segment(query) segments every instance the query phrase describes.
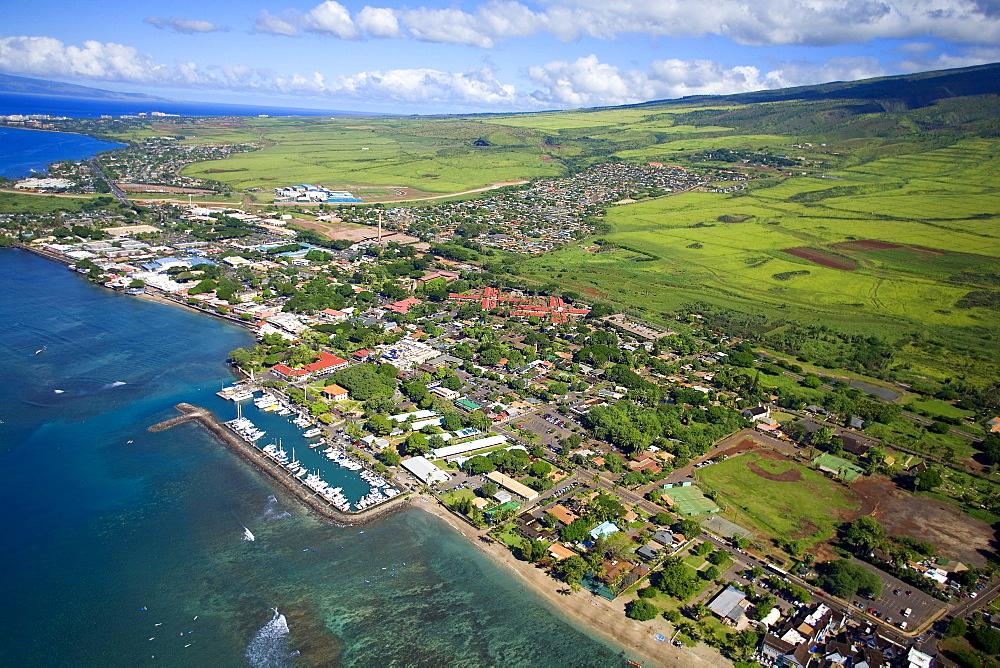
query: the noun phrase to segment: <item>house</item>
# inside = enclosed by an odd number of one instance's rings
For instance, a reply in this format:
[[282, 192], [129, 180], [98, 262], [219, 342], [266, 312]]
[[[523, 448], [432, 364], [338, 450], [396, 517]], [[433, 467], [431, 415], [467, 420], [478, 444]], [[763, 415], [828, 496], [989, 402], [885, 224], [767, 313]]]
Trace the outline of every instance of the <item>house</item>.
[[368, 350], [362, 349], [363, 350], [358, 350], [352, 353], [352, 357], [357, 361], [362, 362], [366, 362], [371, 361], [372, 356], [372, 352]]
[[334, 385], [327, 386], [322, 389], [322, 394], [330, 400], [336, 402], [348, 400], [349, 394], [346, 389], [338, 385], [334, 384]]
[[555, 516], [558, 521], [565, 525], [569, 525], [579, 517], [579, 516], [561, 504], [558, 504], [550, 508], [548, 512]]
[[856, 416], [852, 416], [849, 420], [849, 427], [852, 429], [863, 429], [865, 424], [864, 420]]
[[986, 427], [990, 433], [1000, 433], [1000, 416], [989, 419], [986, 423]]
[[839, 436], [843, 446], [844, 451], [859, 457], [863, 457], [867, 455], [872, 445], [864, 440], [854, 435], [845, 433]]
[[410, 308], [421, 303], [421, 300], [411, 297], [384, 306], [386, 309], [392, 312], [400, 314], [406, 314]]
[[437, 386], [430, 390], [430, 392], [447, 400], [456, 400], [460, 395], [459, 391], [452, 390], [442, 386]]
[[755, 422], [762, 419], [770, 417], [770, 407], [764, 406], [760, 406], [756, 407], [750, 408], [742, 411], [742, 415], [747, 418], [751, 422]]
[[576, 552], [558, 543], [553, 543], [548, 549], [548, 553], [552, 556], [554, 560], [558, 561], [578, 555]]
[[713, 613], [717, 615], [725, 622], [735, 625], [743, 616], [748, 605], [746, 600], [747, 598], [745, 593], [735, 587], [730, 585], [709, 602], [708, 607]]
[[345, 312], [338, 310], [327, 308], [320, 311], [320, 316], [327, 320], [336, 321], [345, 319], [348, 316]]
[[645, 559], [652, 561], [658, 557], [659, 553], [659, 549], [648, 544], [637, 549], [635, 554]]

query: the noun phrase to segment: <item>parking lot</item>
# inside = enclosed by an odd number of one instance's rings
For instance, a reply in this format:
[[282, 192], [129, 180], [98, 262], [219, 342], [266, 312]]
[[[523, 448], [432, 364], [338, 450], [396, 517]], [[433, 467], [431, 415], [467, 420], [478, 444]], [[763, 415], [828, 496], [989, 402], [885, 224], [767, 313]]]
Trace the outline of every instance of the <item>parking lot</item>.
[[[920, 627], [945, 606], [943, 602], [884, 572], [874, 569], [871, 565], [863, 564], [870, 570], [881, 576], [883, 588], [882, 595], [878, 600], [871, 600], [857, 595], [851, 601], [853, 612], [863, 611], [884, 621], [898, 628], [901, 622], [906, 622], [908, 632]], [[912, 611], [908, 617], [903, 615], [905, 608]]]
[[[530, 431], [540, 436], [540, 444], [557, 447], [558, 441], [574, 433], [573, 428], [578, 427], [568, 418], [547, 410], [543, 410], [538, 413], [511, 421], [511, 425]], [[560, 422], [566, 426], [561, 426]]]

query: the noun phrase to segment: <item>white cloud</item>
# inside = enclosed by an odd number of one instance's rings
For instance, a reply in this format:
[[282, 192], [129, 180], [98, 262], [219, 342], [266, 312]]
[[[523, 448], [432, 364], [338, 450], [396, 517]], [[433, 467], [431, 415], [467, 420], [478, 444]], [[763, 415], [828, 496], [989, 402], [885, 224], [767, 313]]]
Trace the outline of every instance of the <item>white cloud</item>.
[[366, 5], [356, 16], [355, 23], [360, 31], [371, 37], [379, 37], [383, 38], [398, 37], [402, 35], [395, 10], [387, 8], [374, 8]]
[[298, 36], [298, 29], [294, 23], [286, 18], [271, 14], [266, 10], [261, 10], [253, 20], [253, 31], [266, 34], [285, 36]]
[[851, 80], [881, 75], [886, 73], [872, 58], [835, 58], [820, 66], [785, 64], [764, 74], [754, 66], [727, 67], [711, 60], [687, 60], [671, 59], [654, 61], [646, 71], [625, 70], [600, 62], [594, 54], [572, 62], [556, 61], [529, 68], [528, 76], [538, 88], [530, 96], [544, 106], [585, 107], [630, 104], [660, 99], [668, 99], [696, 95], [720, 95], [826, 82], [837, 80]]
[[[782, 63], [765, 72], [751, 65], [729, 66], [714, 61], [669, 59], [653, 61], [646, 69], [622, 69], [591, 55], [572, 61], [554, 61], [527, 69], [528, 88], [500, 80], [495, 70], [487, 66], [454, 72], [423, 68], [405, 68], [380, 71], [364, 71], [349, 76], [329, 77], [321, 73], [277, 73], [240, 64], [202, 65], [188, 61], [161, 63], [130, 45], [92, 41], [70, 46], [52, 37], [0, 37], [0, 71], [18, 74], [98, 81], [121, 82], [180, 88], [248, 91], [263, 94], [304, 95], [429, 107], [450, 111], [501, 111], [620, 105], [694, 95], [718, 95], [842, 80], [853, 80], [889, 74], [874, 58], [834, 58], [820, 64]], [[1000, 60], [1000, 47], [977, 47], [953, 54], [917, 54], [893, 66], [894, 71], [916, 71], [936, 67], [956, 67]]]
[[0, 37], [0, 71], [20, 74], [100, 81], [137, 83], [161, 86], [203, 89], [210, 88], [263, 93], [320, 96], [357, 99], [368, 102], [391, 101], [419, 104], [436, 104], [451, 108], [462, 108], [475, 110], [515, 108], [522, 102], [514, 86], [500, 81], [493, 70], [485, 67], [461, 72], [450, 72], [421, 68], [366, 72], [330, 79], [317, 72], [310, 74], [281, 74], [237, 64], [202, 67], [193, 62], [159, 63], [134, 47], [119, 44], [88, 41], [81, 46], [67, 45], [54, 37]]
[[[1000, 41], [1000, 5], [994, 0], [717, 0], [694, 7], [689, 0], [540, 0], [540, 12], [517, 0], [488, 0], [467, 11], [458, 7], [398, 9], [366, 7], [352, 20], [346, 8], [331, 0], [316, 6], [303, 20], [306, 27], [314, 20], [318, 30], [341, 38], [354, 38], [353, 28], [372, 36], [409, 36], [423, 41], [465, 44], [489, 49], [504, 40], [547, 32], [566, 42], [588, 36], [603, 39], [623, 39], [635, 34], [651, 37], [692, 37], [718, 35], [746, 45], [823, 45], [864, 42], [875, 38], [902, 39], [936, 38], [955, 42], [988, 44]], [[379, 12], [379, 22], [371, 22], [372, 12]], [[362, 13], [370, 30], [360, 24]]]
[[329, 34], [344, 39], [354, 39], [358, 37], [358, 32], [346, 7], [333, 0], [327, 0], [309, 11], [304, 17], [303, 23], [306, 31]]
[[910, 73], [966, 67], [991, 63], [1000, 62], [1000, 47], [992, 46], [990, 47], [969, 47], [961, 53], [940, 53], [936, 54], [924, 53], [911, 53], [909, 57], [898, 64], [899, 71]]
[[184, 18], [174, 17], [167, 18], [161, 17], [147, 17], [143, 21], [158, 28], [185, 34], [204, 33], [221, 31], [225, 30], [208, 21], [183, 19]]

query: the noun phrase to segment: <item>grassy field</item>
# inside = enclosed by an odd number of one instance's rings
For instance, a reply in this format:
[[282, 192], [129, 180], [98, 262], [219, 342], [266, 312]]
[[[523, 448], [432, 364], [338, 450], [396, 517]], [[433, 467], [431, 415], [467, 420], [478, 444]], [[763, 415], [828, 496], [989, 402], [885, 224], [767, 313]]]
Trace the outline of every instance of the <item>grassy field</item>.
[[[870, 333], [891, 340], [931, 328], [953, 342], [961, 332], [980, 332], [1000, 326], [1000, 311], [978, 306], [963, 309], [958, 302], [972, 290], [990, 289], [1000, 255], [996, 206], [998, 143], [994, 140], [963, 140], [950, 147], [930, 152], [902, 168], [900, 158], [888, 158], [839, 172], [837, 179], [798, 178], [768, 179], [734, 195], [694, 192], [611, 208], [605, 220], [612, 230], [603, 237], [659, 257], [649, 262], [628, 261], [631, 251], [595, 254], [574, 246], [525, 262], [526, 276], [540, 280], [556, 280], [567, 288], [643, 310], [654, 318], [696, 300], [767, 314], [772, 319], [816, 320], [845, 331]], [[950, 359], [911, 347], [901, 348], [897, 358], [918, 376], [943, 377], [959, 372], [987, 378], [999, 369], [996, 358], [981, 339], [961, 346], [966, 350]], [[854, 271], [837, 270], [782, 251], [800, 246], [824, 251], [858, 266]], [[875, 240], [905, 247], [874, 249], [849, 243], [859, 240]], [[973, 174], [978, 164], [990, 166], [982, 175]], [[742, 218], [744, 223], [723, 222], [723, 216]]]
[[[449, 193], [525, 178], [562, 175], [566, 169], [558, 160], [542, 159], [561, 150], [542, 145], [543, 137], [537, 131], [496, 125], [475, 119], [451, 118], [335, 118], [248, 118], [224, 123], [208, 120], [178, 128], [164, 122], [156, 126], [164, 133], [184, 132], [186, 143], [220, 142], [231, 143], [258, 143], [262, 150], [234, 155], [225, 159], [191, 165], [184, 170], [185, 175], [218, 180], [236, 189], [256, 187], [268, 190], [276, 186], [311, 182], [338, 190], [359, 186], [407, 186], [426, 193]], [[485, 146], [474, 145], [479, 140], [489, 143]]]
[[72, 197], [60, 197], [52, 195], [41, 195], [0, 192], [0, 211], [7, 213], [27, 213], [31, 214], [50, 213], [61, 211], [68, 212], [77, 212], [83, 210], [87, 204], [100, 195], [89, 196], [85, 195]]
[[[746, 453], [700, 470], [695, 474], [699, 484], [716, 492], [718, 501], [724, 508], [724, 515], [737, 523], [752, 529], [771, 539], [800, 538], [810, 546], [830, 537], [836, 524], [841, 521], [838, 511], [856, 509], [859, 503], [847, 488], [826, 478], [819, 472], [791, 461], [763, 459], [756, 453]], [[762, 478], [747, 466], [752, 463], [770, 473], [781, 474], [791, 470], [799, 471], [800, 480], [792, 482], [782, 482]]]

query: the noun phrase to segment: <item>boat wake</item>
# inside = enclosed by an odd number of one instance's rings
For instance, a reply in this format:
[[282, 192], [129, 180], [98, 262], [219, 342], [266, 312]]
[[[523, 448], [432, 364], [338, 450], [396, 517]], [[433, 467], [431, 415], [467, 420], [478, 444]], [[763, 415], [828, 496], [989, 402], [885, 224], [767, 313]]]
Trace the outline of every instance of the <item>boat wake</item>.
[[249, 665], [254, 668], [278, 668], [292, 665], [288, 660], [292, 654], [288, 649], [288, 639], [289, 630], [285, 616], [280, 614], [275, 607], [273, 618], [257, 632], [246, 648], [245, 657]]
[[273, 521], [286, 519], [292, 516], [288, 511], [282, 510], [278, 507], [278, 501], [274, 495], [269, 495], [264, 510], [263, 517], [264, 519]]

